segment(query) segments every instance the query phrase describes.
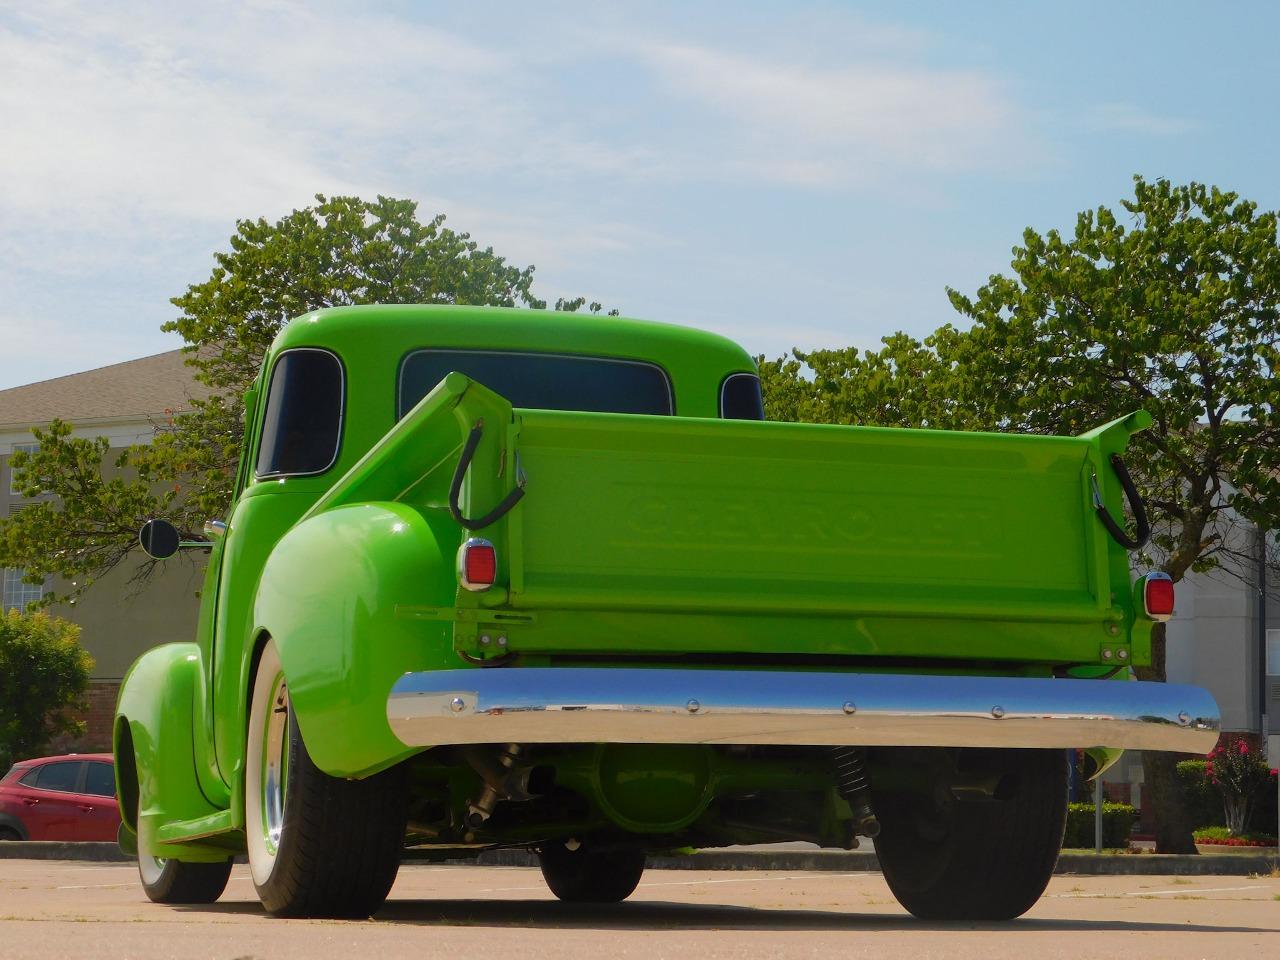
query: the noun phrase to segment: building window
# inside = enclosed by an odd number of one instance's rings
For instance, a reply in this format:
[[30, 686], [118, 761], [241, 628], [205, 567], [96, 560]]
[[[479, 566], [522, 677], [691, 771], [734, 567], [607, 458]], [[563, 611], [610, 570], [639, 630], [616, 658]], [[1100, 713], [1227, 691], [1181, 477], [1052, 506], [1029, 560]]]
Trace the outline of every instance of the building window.
[[36, 453], [39, 449], [39, 444], [35, 443], [22, 443], [12, 445], [9, 463], [9, 491], [10, 495], [17, 496], [21, 492], [16, 488], [15, 481], [15, 473], [12, 467], [12, 454], [18, 452]]
[[25, 611], [28, 605], [41, 600], [45, 592], [43, 584], [31, 584], [23, 582], [25, 570], [18, 568], [6, 568], [3, 572], [3, 594], [0, 603], [0, 612], [6, 612], [12, 609]]
[[1268, 629], [1266, 633], [1267, 657], [1267, 672], [1269, 676], [1280, 676], [1280, 629]]

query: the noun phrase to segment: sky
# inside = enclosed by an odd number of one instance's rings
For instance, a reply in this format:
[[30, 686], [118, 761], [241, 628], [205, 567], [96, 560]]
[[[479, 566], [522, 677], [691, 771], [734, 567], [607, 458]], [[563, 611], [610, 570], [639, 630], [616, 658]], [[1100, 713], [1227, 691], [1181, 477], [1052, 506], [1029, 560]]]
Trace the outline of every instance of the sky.
[[1280, 208], [1280, 72], [1275, 68], [1280, 6], [1262, 3], [731, 3], [343, 3], [266, 0], [241, 4], [0, 2], [0, 389], [176, 348], [182, 341], [159, 327], [177, 314], [168, 299], [206, 278], [240, 218], [278, 218], [321, 193], [408, 197], [519, 266], [534, 264], [539, 297], [586, 295], [628, 315], [712, 329], [770, 357], [794, 348], [872, 347], [896, 329], [922, 336], [946, 322], [963, 324], [946, 299], [947, 286], [969, 293], [1007, 266], [1025, 228], [1071, 230], [1078, 212], [1130, 196], [1133, 174], [1213, 184]]

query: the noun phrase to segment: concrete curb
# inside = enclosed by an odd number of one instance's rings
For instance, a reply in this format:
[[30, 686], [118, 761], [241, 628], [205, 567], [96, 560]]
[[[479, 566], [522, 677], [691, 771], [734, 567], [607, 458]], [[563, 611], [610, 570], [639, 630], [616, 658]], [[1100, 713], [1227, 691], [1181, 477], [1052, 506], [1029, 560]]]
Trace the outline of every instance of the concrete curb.
[[0, 859], [61, 860], [96, 862], [133, 862], [134, 858], [124, 853], [116, 842], [18, 841], [0, 842]]
[[[651, 869], [701, 870], [706, 871], [879, 872], [879, 864], [874, 852], [809, 850], [745, 850], [723, 849], [700, 851], [685, 855], [650, 856], [648, 864]], [[1203, 875], [1244, 876], [1268, 873], [1280, 865], [1275, 855], [1161, 855], [1157, 854], [1105, 855], [1065, 852], [1058, 858], [1056, 874], [1122, 875]], [[133, 858], [123, 853], [115, 843], [29, 842], [0, 842], [0, 859], [60, 860], [98, 862], [132, 862]], [[537, 867], [537, 856], [525, 849], [487, 850], [476, 859], [446, 862], [487, 866]], [[408, 851], [404, 862], [421, 862], [430, 858]]]

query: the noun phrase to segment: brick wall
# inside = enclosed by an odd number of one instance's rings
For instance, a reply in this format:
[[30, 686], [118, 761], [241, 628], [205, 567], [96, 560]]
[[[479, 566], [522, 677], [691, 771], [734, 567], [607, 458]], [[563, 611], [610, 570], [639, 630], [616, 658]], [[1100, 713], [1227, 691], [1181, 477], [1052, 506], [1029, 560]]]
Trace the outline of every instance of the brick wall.
[[84, 710], [72, 712], [72, 716], [86, 725], [83, 734], [75, 737], [60, 737], [49, 746], [50, 755], [74, 752], [82, 753], [101, 752], [110, 752], [112, 747], [112, 726], [120, 685], [119, 681], [92, 681], [85, 698], [86, 706]]

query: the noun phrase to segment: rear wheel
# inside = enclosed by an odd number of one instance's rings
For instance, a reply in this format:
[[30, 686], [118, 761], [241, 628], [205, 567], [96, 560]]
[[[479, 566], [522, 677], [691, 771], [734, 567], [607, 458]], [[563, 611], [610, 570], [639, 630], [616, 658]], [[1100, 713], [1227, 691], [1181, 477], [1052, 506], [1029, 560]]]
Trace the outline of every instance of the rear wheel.
[[267, 911], [278, 916], [364, 918], [381, 908], [398, 872], [407, 819], [406, 786], [403, 765], [359, 781], [330, 777], [313, 764], [300, 732], [274, 641], [268, 641], [261, 655], [249, 708], [249, 727], [246, 753], [245, 816], [249, 864], [257, 892]]
[[571, 851], [562, 843], [555, 843], [538, 850], [542, 873], [549, 887], [558, 899], [569, 902], [584, 903], [615, 903], [624, 900], [636, 889], [645, 867], [645, 855], [642, 850], [631, 848], [596, 850], [581, 846]]
[[9, 827], [0, 827], [0, 842], [11, 841], [22, 841], [22, 836], [18, 831]]
[[882, 829], [874, 844], [886, 882], [900, 903], [915, 916], [929, 920], [999, 921], [1018, 917], [1037, 902], [1053, 873], [1063, 838], [1067, 800], [1067, 760], [1062, 750], [968, 750], [960, 752], [960, 765], [970, 771], [989, 772], [997, 784], [991, 799], [956, 800], [949, 789], [938, 796], [891, 794], [878, 798], [877, 811]]

